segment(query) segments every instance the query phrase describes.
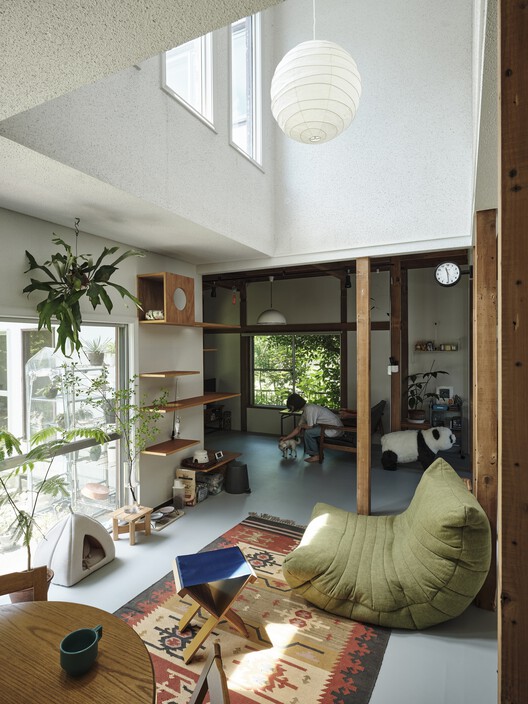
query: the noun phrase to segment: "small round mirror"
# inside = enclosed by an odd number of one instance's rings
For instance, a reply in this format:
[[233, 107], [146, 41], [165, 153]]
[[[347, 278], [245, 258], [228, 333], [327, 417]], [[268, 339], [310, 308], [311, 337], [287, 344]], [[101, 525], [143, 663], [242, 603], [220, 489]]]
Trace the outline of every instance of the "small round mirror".
[[182, 288], [177, 288], [174, 292], [173, 298], [176, 308], [180, 311], [184, 310], [187, 302], [187, 298], [185, 293]]

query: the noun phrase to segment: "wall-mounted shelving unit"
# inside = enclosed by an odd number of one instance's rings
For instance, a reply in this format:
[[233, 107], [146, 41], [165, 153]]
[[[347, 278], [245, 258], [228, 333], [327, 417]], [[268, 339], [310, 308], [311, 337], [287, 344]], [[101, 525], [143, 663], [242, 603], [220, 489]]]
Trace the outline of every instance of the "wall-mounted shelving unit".
[[[240, 329], [240, 325], [228, 325], [195, 321], [194, 310], [194, 279], [168, 272], [160, 272], [151, 274], [142, 274], [137, 276], [137, 295], [142, 304], [142, 308], [137, 311], [140, 325], [170, 325], [184, 327], [195, 327], [209, 330]], [[202, 395], [174, 401], [156, 409], [165, 413], [176, 412], [193, 407], [202, 406], [231, 398], [239, 397], [241, 393], [223, 392], [209, 392]], [[184, 439], [178, 437], [150, 446], [144, 450], [142, 454], [165, 457], [200, 443], [194, 439]], [[139, 373], [139, 377], [145, 379], [153, 378], [160, 379], [168, 379], [197, 374], [201, 372], [192, 370], [169, 370]], [[146, 315], [149, 310], [162, 311], [163, 317], [159, 319], [147, 319]], [[213, 347], [202, 351], [217, 351]]]

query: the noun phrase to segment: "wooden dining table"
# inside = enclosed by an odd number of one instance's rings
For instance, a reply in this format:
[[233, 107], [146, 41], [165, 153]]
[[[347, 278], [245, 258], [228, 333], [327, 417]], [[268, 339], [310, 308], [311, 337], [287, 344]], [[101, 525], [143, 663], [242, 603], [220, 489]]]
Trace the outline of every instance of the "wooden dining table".
[[[107, 702], [113, 704], [154, 704], [156, 688], [152, 663], [147, 648], [137, 633], [126, 623], [112, 614], [91, 606], [67, 602], [41, 601], [0, 606], [0, 703], [5, 704], [34, 704], [38, 702], [49, 704], [77, 704]], [[79, 628], [92, 628], [102, 624], [103, 631], [96, 662], [89, 672], [79, 677], [71, 677], [60, 667], [60, 642], [66, 634]]]

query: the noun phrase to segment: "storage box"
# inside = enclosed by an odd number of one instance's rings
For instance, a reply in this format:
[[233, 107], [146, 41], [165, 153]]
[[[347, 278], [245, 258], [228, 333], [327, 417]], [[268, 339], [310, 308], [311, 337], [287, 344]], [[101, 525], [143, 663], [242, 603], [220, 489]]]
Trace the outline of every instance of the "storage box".
[[185, 506], [193, 506], [197, 503], [207, 498], [208, 492], [206, 485], [198, 481], [197, 475], [196, 471], [183, 468], [177, 468], [175, 475], [177, 479], [181, 479], [185, 487]]
[[197, 472], [197, 482], [203, 482], [207, 487], [209, 494], [213, 495], [217, 494], [221, 492], [223, 487], [224, 479], [223, 475], [220, 473], [207, 473]]

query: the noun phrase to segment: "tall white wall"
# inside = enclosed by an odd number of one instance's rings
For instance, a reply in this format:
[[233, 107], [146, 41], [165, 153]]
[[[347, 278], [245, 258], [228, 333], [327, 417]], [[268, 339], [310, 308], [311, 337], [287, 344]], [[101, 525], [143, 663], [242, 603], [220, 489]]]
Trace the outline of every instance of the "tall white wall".
[[[275, 151], [276, 256], [359, 249], [370, 253], [414, 251], [428, 247], [469, 246], [472, 229], [473, 140], [472, 119], [472, 0], [450, 0], [440, 3], [429, 0], [406, 0], [402, 2], [326, 0], [316, 4], [316, 38], [334, 41], [349, 51], [359, 67], [363, 90], [356, 118], [346, 132], [326, 145], [300, 145], [278, 132]], [[289, 0], [271, 11], [276, 18], [275, 57], [277, 61], [298, 43], [312, 38], [312, 8], [302, 0]]]
[[[38, 292], [28, 296], [21, 291], [29, 281], [29, 276], [23, 272], [27, 269], [26, 249], [41, 263], [57, 250], [51, 241], [53, 232], [73, 246], [74, 235], [71, 229], [0, 208], [0, 241], [2, 248], [2, 259], [0, 283], [1, 316], [37, 321], [36, 306], [42, 297]], [[102, 322], [128, 325], [131, 359], [130, 374], [159, 370], [173, 369], [202, 371], [202, 334], [200, 328], [183, 328], [172, 326], [140, 326], [137, 321], [136, 309], [131, 303], [126, 304], [117, 293], [110, 293], [114, 306], [110, 317], [102, 307], [94, 311], [88, 302], [82, 303], [83, 322]], [[112, 280], [135, 294], [137, 274], [170, 271], [194, 278], [196, 318], [201, 321], [201, 279], [196, 277], [195, 267], [173, 259], [149, 254], [141, 258], [134, 257], [124, 260]], [[140, 459], [141, 500], [145, 505], [156, 506], [170, 498], [174, 472], [179, 460], [188, 455], [189, 450], [166, 458], [142, 455]], [[203, 441], [203, 412], [200, 408], [182, 411], [181, 436]], [[80, 232], [78, 245], [80, 253], [99, 254], [105, 246], [115, 246], [115, 242]], [[146, 402], [158, 395], [166, 387], [173, 398], [174, 387], [159, 380], [140, 380], [140, 392]], [[202, 391], [202, 375], [184, 377], [178, 389], [179, 397], [200, 395]], [[168, 414], [159, 424], [159, 442], [170, 438], [172, 416]], [[119, 244], [121, 253], [125, 248]]]

